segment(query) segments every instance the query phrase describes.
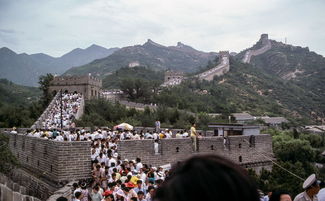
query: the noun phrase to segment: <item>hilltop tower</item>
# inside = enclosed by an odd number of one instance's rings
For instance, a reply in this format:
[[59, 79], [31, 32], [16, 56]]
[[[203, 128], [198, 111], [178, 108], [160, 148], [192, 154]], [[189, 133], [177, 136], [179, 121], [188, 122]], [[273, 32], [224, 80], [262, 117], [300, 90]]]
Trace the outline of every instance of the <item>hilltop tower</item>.
[[223, 57], [229, 57], [229, 51], [219, 51], [219, 58], [221, 59]]
[[86, 75], [88, 76], [61, 76], [53, 77], [55, 78], [51, 81], [49, 89], [50, 93], [55, 94], [61, 90], [64, 92], [68, 92], [71, 93], [76, 92], [84, 95], [85, 99], [99, 98], [101, 93], [102, 84], [102, 80], [99, 79], [90, 75]]
[[267, 45], [267, 43], [269, 39], [268, 38], [268, 34], [264, 34], [266, 33], [262, 34], [261, 35], [260, 40], [262, 43], [262, 45]]

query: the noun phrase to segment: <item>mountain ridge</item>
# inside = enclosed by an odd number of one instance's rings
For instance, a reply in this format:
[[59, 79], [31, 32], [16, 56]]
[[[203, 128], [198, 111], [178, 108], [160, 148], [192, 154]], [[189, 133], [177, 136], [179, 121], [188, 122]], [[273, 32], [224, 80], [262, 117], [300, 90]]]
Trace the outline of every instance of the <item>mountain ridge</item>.
[[91, 73], [99, 76], [103, 76], [108, 74], [120, 68], [128, 66], [132, 63], [137, 62], [141, 66], [145, 66], [160, 70], [168, 69], [185, 71], [186, 72], [193, 72], [201, 66], [205, 66], [208, 62], [210, 60], [214, 59], [217, 53], [213, 52], [203, 52], [195, 49], [189, 46], [183, 44], [179, 42], [176, 46], [165, 46], [148, 39], [144, 44], [124, 47], [115, 52], [111, 55], [105, 58], [97, 60], [85, 65], [77, 67], [72, 68], [65, 72], [64, 75], [78, 75]]
[[61, 74], [69, 68], [75, 66], [83, 65], [97, 59], [105, 57], [111, 54], [119, 48], [111, 48], [107, 49], [103, 47], [94, 44], [84, 49], [76, 48], [65, 54], [60, 57], [53, 57], [44, 53], [38, 53], [32, 54], [22, 53], [18, 54], [12, 50], [7, 47], [0, 48], [0, 78], [5, 78], [18, 84], [28, 86], [37, 86], [38, 81], [38, 77], [47, 73], [57, 74]]

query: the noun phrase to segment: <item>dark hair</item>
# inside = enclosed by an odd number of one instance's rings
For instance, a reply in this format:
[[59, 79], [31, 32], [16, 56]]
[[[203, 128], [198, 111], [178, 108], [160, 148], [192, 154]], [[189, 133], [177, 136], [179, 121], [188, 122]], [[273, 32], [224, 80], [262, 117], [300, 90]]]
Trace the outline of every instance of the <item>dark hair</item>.
[[80, 191], [76, 191], [78, 192], [75, 192], [75, 197], [78, 199], [82, 194]]
[[113, 200], [111, 201], [115, 201], [113, 194], [108, 194], [110, 195], [105, 196], [105, 198], [109, 197]]
[[288, 194], [290, 194], [284, 191], [274, 191], [274, 193], [273, 191], [269, 200], [270, 201], [280, 201], [281, 195]]
[[198, 200], [211, 201], [217, 200], [222, 201], [259, 201], [259, 196], [255, 185], [249, 177], [246, 170], [237, 165], [225, 158], [215, 155], [198, 155], [190, 158], [183, 162], [177, 164], [171, 171], [170, 176], [166, 178], [165, 182], [159, 187], [154, 197], [154, 200], [163, 201], [196, 201]]
[[137, 201], [138, 200], [137, 197], [131, 197], [131, 199], [129, 200], [133, 201]]
[[144, 195], [144, 192], [142, 191], [138, 191], [138, 193], [136, 194], [140, 195]]
[[155, 189], [155, 187], [153, 186], [149, 186], [147, 190], [148, 192], [153, 189]]
[[68, 199], [64, 197], [60, 196], [62, 197], [57, 198], [56, 201], [68, 201]]
[[99, 186], [97, 185], [96, 184], [93, 188], [94, 190], [99, 191]]
[[74, 189], [78, 188], [79, 184], [78, 186], [78, 183], [73, 183], [73, 187]]

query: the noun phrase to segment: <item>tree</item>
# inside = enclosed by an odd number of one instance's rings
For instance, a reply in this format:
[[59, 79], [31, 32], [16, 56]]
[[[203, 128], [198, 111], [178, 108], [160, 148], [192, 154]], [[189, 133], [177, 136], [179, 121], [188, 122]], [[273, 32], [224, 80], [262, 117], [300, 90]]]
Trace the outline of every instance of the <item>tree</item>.
[[11, 152], [8, 147], [9, 139], [8, 137], [1, 133], [0, 134], [0, 162], [1, 160], [0, 167], [0, 172], [4, 173], [8, 173], [13, 167], [18, 165], [18, 162], [14, 155]]
[[150, 86], [150, 82], [143, 79], [137, 79], [139, 78], [134, 79], [132, 78], [130, 79], [125, 79], [121, 80], [120, 85], [121, 90], [127, 95], [129, 99], [134, 100], [142, 99], [142, 101], [148, 100], [150, 97], [152, 93]]
[[273, 142], [274, 151], [277, 158], [283, 161], [289, 161], [294, 163], [298, 161], [303, 163], [307, 162], [311, 162], [315, 161], [316, 153], [314, 148], [310, 145], [309, 141], [305, 140], [298, 139], [294, 139], [283, 136], [275, 136]]
[[51, 74], [49, 73], [45, 75], [41, 75], [39, 79], [40, 89], [42, 90], [43, 94], [41, 98], [41, 102], [43, 107], [45, 108], [49, 104], [53, 97], [53, 95], [49, 93], [50, 82], [53, 80], [54, 76]]

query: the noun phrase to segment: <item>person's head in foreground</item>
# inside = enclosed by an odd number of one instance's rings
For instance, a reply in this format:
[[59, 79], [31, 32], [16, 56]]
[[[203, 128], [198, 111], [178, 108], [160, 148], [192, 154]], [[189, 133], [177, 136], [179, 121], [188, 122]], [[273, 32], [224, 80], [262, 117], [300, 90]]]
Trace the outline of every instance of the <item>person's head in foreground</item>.
[[292, 201], [291, 196], [289, 195], [290, 194], [284, 191], [274, 191], [276, 192], [272, 192], [272, 194], [269, 200], [270, 201]]
[[209, 201], [215, 200], [222, 201], [259, 201], [259, 195], [255, 185], [248, 176], [247, 171], [229, 160], [216, 155], [198, 155], [178, 164], [171, 170], [171, 174], [157, 191], [154, 198], [155, 201], [196, 201], [200, 200]]

